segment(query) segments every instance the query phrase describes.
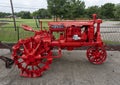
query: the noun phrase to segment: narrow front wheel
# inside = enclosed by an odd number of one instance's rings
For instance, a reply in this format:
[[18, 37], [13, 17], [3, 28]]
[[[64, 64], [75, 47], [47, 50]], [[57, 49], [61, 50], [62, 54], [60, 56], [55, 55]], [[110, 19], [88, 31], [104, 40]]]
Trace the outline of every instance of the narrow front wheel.
[[107, 55], [106, 51], [104, 47], [90, 47], [87, 51], [87, 57], [90, 62], [94, 64], [103, 64], [101, 63], [105, 62]]

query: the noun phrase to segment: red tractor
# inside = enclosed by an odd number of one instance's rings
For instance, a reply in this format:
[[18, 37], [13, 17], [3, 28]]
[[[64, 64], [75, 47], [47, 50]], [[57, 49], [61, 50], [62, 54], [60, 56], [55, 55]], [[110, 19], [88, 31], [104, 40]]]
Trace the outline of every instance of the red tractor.
[[[21, 71], [21, 76], [30, 77], [37, 77], [41, 76], [44, 71], [47, 70], [52, 62], [53, 58], [60, 58], [61, 56], [61, 49], [73, 50], [75, 48], [86, 46], [88, 46], [87, 52], [86, 52], [88, 60], [92, 63], [95, 64], [102, 64], [106, 59], [107, 54], [106, 53], [105, 46], [101, 39], [100, 30], [100, 25], [102, 22], [102, 20], [100, 19], [96, 19], [96, 14], [93, 14], [93, 20], [77, 21], [61, 21], [53, 22], [55, 21], [49, 22], [48, 21], [49, 30], [43, 30], [37, 31], [33, 30], [30, 26], [25, 25], [21, 25], [24, 30], [30, 31], [35, 33], [35, 35], [34, 36], [23, 40], [21, 38], [13, 47], [12, 60], [13, 58], [14, 62], [18, 67]], [[57, 50], [57, 55], [54, 55], [52, 51], [55, 47], [58, 51]], [[57, 33], [59, 36], [56, 38], [54, 34]]]

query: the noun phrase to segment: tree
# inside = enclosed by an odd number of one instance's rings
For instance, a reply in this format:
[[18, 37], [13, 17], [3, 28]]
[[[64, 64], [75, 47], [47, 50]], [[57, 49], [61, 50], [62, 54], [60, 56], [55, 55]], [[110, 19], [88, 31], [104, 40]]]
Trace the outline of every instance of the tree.
[[102, 6], [101, 7], [101, 13], [100, 13], [103, 18], [105, 18], [109, 19], [114, 18], [115, 5], [116, 4], [111, 3], [107, 3]]
[[63, 18], [61, 17], [66, 18], [72, 19], [77, 18], [78, 18], [84, 14], [85, 6], [84, 2], [83, 2], [80, 0], [47, 0], [48, 4], [48, 9], [52, 15], [57, 16], [55, 17]]
[[120, 4], [118, 4], [115, 6], [115, 10], [114, 14], [116, 19], [120, 20]]
[[47, 18], [51, 18], [51, 16], [47, 9], [42, 9], [44, 8], [40, 9], [32, 13], [32, 16], [38, 16], [43, 19]]
[[100, 8], [97, 6], [90, 6], [92, 7], [88, 7], [86, 10], [86, 14], [89, 18], [93, 15], [91, 14], [97, 14], [99, 17], [100, 13]]
[[67, 13], [68, 14], [64, 14], [67, 16], [69, 16], [65, 18], [69, 18], [73, 19], [78, 18], [84, 15], [85, 9], [85, 3], [80, 0], [69, 0], [67, 1], [65, 7], [66, 5], [65, 10]]
[[4, 18], [12, 14], [10, 13], [0, 12], [0, 18]]
[[67, 0], [47, 0], [48, 5], [48, 9], [52, 16], [53, 15], [55, 17], [60, 17], [65, 13], [64, 8], [66, 1]]
[[31, 19], [32, 17], [31, 18], [31, 13], [28, 11], [20, 11], [22, 12], [18, 12], [17, 15], [17, 16], [22, 18], [25, 19]]

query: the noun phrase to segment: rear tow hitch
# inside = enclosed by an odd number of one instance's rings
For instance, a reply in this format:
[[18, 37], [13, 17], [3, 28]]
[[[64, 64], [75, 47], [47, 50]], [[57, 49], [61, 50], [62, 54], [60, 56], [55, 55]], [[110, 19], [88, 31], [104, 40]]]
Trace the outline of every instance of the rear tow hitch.
[[0, 59], [4, 61], [5, 63], [5, 67], [7, 68], [11, 68], [14, 63], [15, 62], [11, 59], [4, 56], [0, 56]]

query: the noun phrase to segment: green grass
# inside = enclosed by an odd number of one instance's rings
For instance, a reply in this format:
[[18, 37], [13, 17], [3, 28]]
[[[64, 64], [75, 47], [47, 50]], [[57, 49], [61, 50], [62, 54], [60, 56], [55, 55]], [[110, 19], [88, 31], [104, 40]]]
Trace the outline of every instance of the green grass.
[[108, 45], [120, 45], [120, 42], [111, 41], [103, 40], [104, 43]]
[[[6, 22], [8, 23], [0, 27], [0, 41], [5, 42], [17, 42], [18, 38], [17, 35], [17, 31], [15, 31], [13, 21], [12, 23], [13, 19], [8, 19], [2, 18], [1, 20], [0, 18], [0, 22], [2, 20], [12, 21], [10, 22]], [[25, 31], [20, 27], [22, 24], [26, 24], [32, 27], [34, 28], [32, 29], [39, 30], [41, 29], [39, 28], [37, 28], [36, 24], [34, 19], [16, 19], [17, 28], [19, 29], [19, 34], [20, 38], [24, 39], [24, 38], [28, 37], [33, 36], [34, 33], [26, 31]], [[47, 27], [47, 22], [45, 22], [45, 21], [52, 20], [50, 19], [45, 19], [41, 20], [44, 21], [43, 23], [43, 28], [47, 29], [48, 28], [44, 28]]]

